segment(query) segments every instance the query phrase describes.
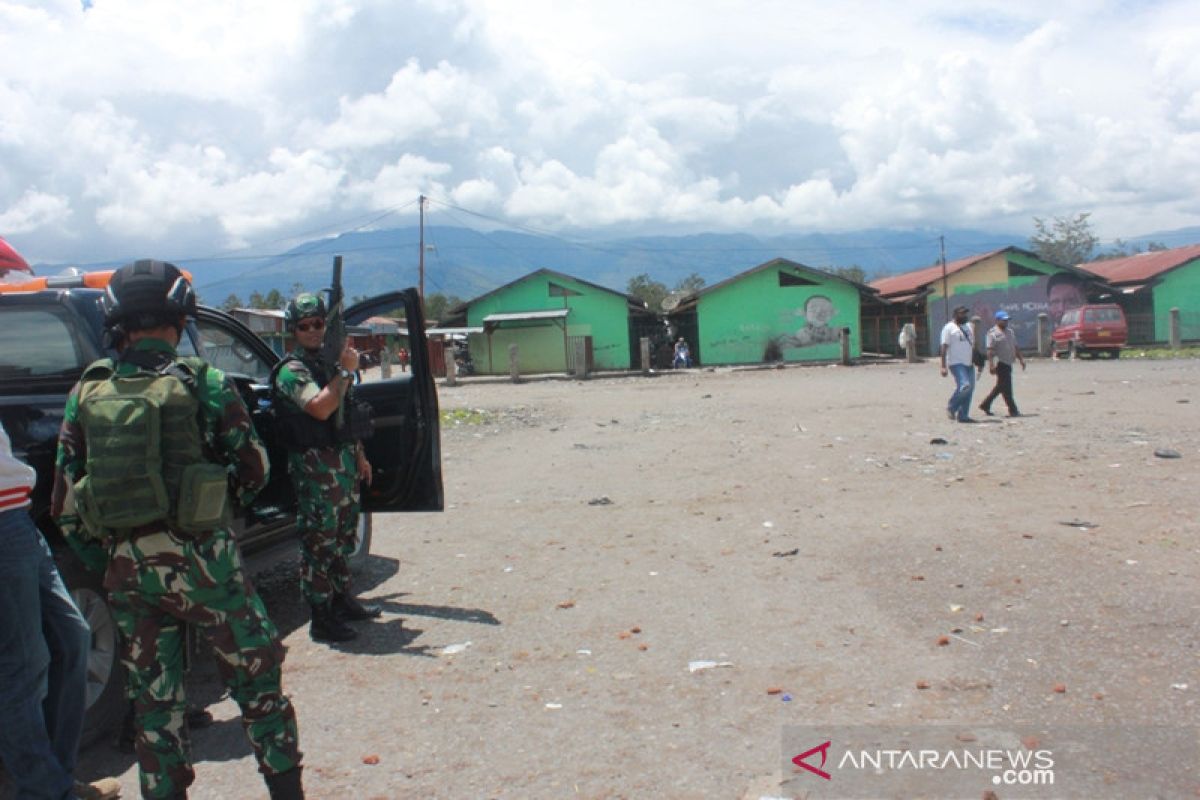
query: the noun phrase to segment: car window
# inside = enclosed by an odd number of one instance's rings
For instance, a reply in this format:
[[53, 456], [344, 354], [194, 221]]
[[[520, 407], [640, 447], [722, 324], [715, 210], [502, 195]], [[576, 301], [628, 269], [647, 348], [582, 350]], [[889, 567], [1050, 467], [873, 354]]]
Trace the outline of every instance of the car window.
[[210, 321], [198, 320], [195, 327], [199, 333], [203, 350], [202, 356], [212, 365], [226, 373], [247, 376], [259, 383], [266, 383], [269, 377], [272, 365], [257, 355], [256, 350], [244, 342], [232, 331]]
[[6, 308], [0, 315], [0, 379], [59, 376], [82, 369], [88, 363], [88, 359], [62, 312], [49, 309], [19, 308]]
[[199, 336], [198, 332], [190, 328], [185, 330], [176, 349], [179, 356], [199, 356], [200, 354], [193, 336]]
[[[405, 375], [411, 358], [407, 325], [405, 321], [403, 299], [398, 297], [389, 299], [390, 295], [382, 295], [351, 307], [348, 311], [353, 318], [347, 328], [347, 333], [353, 346], [360, 352], [360, 381], [367, 382], [388, 378], [397, 378]], [[406, 356], [401, 358], [402, 348]], [[367, 311], [358, 312], [369, 307]]]
[[1119, 322], [1121, 319], [1121, 312], [1117, 309], [1109, 309], [1100, 308], [1088, 310], [1086, 315], [1089, 322], [1099, 323], [1104, 322]]
[[1061, 319], [1060, 325], [1070, 325], [1079, 323], [1080, 313], [1080, 309], [1071, 309], [1064, 313]]

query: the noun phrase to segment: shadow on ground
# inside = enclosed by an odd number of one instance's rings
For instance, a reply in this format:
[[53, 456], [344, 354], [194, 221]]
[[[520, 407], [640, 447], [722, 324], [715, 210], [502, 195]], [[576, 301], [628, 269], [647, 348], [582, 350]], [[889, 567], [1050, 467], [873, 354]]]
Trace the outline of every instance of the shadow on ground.
[[[404, 592], [372, 596], [371, 592], [399, 573], [399, 559], [371, 555], [362, 571], [354, 577], [353, 591], [382, 606], [386, 615], [378, 621], [353, 623], [361, 635], [357, 640], [328, 646], [330, 650], [350, 654], [373, 655], [401, 654], [427, 658], [436, 658], [441, 645], [416, 645], [424, 630], [406, 625], [406, 617], [427, 617], [496, 626], [503, 623], [485, 609], [403, 603]], [[254, 584], [281, 636], [285, 638], [308, 625], [309, 612], [299, 593], [299, 560], [291, 558], [255, 575]], [[218, 721], [206, 728], [191, 731], [193, 763], [236, 760], [253, 755], [239, 717]], [[185, 681], [189, 703], [204, 708], [219, 703], [229, 697], [206, 645], [202, 636]], [[135, 756], [118, 751], [116, 744], [117, 732], [114, 728], [81, 754], [78, 775], [81, 779], [95, 779], [102, 776], [123, 774], [136, 764]], [[2, 780], [0, 776], [0, 800], [6, 800]]]

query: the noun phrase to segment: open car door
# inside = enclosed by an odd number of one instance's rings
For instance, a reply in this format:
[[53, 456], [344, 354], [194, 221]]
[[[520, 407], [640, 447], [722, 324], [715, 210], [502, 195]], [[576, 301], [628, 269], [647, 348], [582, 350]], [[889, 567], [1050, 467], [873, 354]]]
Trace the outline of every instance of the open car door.
[[[363, 487], [362, 508], [370, 512], [413, 511], [442, 511], [445, 507], [441, 472], [439, 407], [426, 336], [422, 305], [417, 290], [410, 288], [369, 299], [345, 308], [344, 319], [347, 326], [361, 326], [372, 316], [389, 316], [407, 333], [411, 364], [407, 372], [393, 372], [392, 378], [359, 383], [354, 386], [354, 397], [371, 405], [376, 432], [365, 443], [367, 457], [372, 466], [372, 485]], [[397, 311], [403, 311], [403, 319], [394, 319]]]

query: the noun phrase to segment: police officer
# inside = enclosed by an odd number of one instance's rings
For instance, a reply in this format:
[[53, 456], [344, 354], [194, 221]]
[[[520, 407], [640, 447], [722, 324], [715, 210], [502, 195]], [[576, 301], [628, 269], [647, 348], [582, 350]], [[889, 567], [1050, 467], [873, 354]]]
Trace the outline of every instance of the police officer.
[[230, 478], [243, 505], [265, 484], [270, 464], [243, 401], [221, 372], [196, 358], [179, 358], [176, 352], [187, 317], [195, 312], [196, 299], [188, 279], [172, 264], [143, 259], [116, 271], [102, 300], [106, 328], [120, 331], [127, 344], [117, 360], [103, 359], [89, 366], [68, 397], [59, 443], [51, 513], [87, 564], [105, 569], [104, 585], [122, 638], [122, 657], [136, 709], [136, 746], [143, 798], [183, 798], [194, 779], [184, 715], [183, 656], [185, 624], [198, 627], [208, 639], [222, 678], [242, 712], [244, 725], [272, 800], [303, 798], [295, 709], [280, 688], [283, 645], [245, 571], [235, 540], [227, 525]]
[[[273, 380], [281, 437], [289, 452], [289, 470], [298, 500], [301, 543], [301, 591], [312, 609], [310, 635], [315, 641], [340, 642], [356, 638], [356, 631], [344, 623], [348, 620], [367, 620], [379, 617], [382, 609], [375, 605], [364, 605], [351, 594], [348, 558], [355, 546], [360, 506], [359, 481], [370, 484], [372, 473], [360, 440], [348, 422], [355, 408], [347, 399], [359, 362], [359, 353], [347, 342], [339, 358], [337, 371], [329, 375], [319, 355], [326, 331], [327, 308], [321, 296], [303, 292], [290, 301], [285, 311], [285, 322], [297, 345], [278, 368]], [[351, 413], [344, 413], [343, 427], [338, 427], [335, 413], [344, 402]]]

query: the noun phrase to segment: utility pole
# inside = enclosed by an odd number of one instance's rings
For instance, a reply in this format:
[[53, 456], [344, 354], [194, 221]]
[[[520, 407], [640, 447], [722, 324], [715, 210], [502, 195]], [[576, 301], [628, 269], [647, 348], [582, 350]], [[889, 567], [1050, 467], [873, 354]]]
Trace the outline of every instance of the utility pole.
[[944, 315], [946, 323], [950, 320], [950, 315], [948, 302], [948, 283], [946, 267], [944, 235], [939, 236], [940, 248], [940, 260], [942, 272], [943, 284], [943, 293]]
[[419, 255], [419, 294], [423, 306], [424, 302], [424, 254], [425, 250], [424, 241], [424, 214], [426, 198], [422, 193], [419, 197], [419, 213], [420, 223], [419, 246], [420, 250]]

